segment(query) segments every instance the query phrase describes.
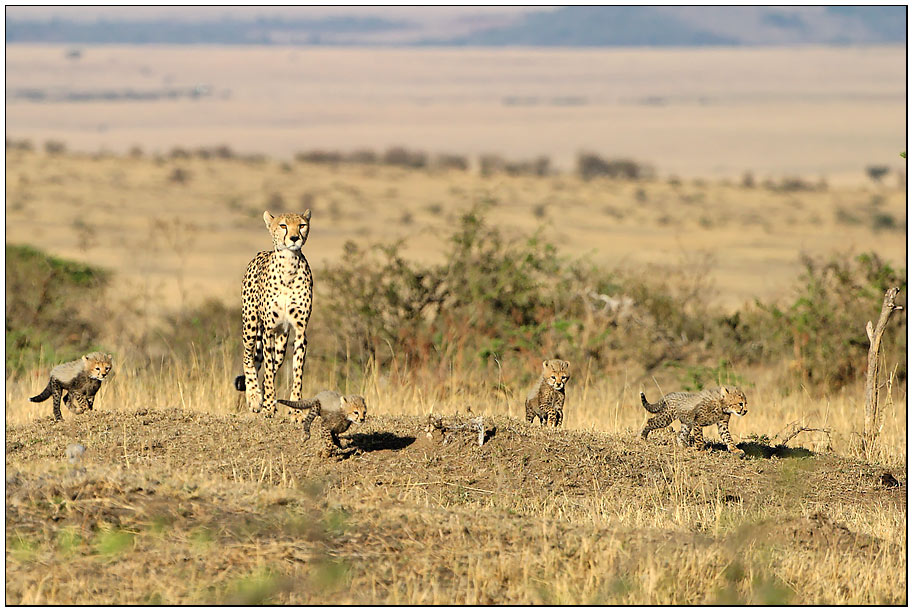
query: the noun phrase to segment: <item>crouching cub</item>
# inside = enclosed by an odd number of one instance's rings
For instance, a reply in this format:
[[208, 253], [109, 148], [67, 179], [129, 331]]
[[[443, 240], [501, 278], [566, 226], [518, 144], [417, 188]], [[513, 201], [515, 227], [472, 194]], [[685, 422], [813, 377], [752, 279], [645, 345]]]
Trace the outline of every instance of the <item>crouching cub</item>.
[[531, 423], [538, 416], [540, 424], [552, 425], [558, 427], [563, 419], [563, 411], [565, 400], [565, 386], [569, 378], [569, 362], [559, 359], [543, 360], [543, 374], [529, 393], [526, 400], [526, 419]]
[[317, 416], [321, 416], [321, 436], [326, 444], [321, 454], [328, 457], [339, 453], [342, 448], [338, 436], [349, 428], [352, 423], [364, 423], [367, 411], [365, 400], [362, 396], [354, 395], [344, 396], [335, 391], [322, 391], [312, 398], [299, 401], [285, 400], [277, 400], [281, 403], [297, 410], [308, 410], [302, 422], [305, 427], [305, 440], [309, 439], [311, 424]]
[[642, 391], [641, 396], [642, 405], [648, 411], [659, 415], [649, 419], [641, 434], [645, 440], [650, 431], [668, 426], [677, 418], [681, 423], [679, 442], [687, 447], [693, 441], [699, 450], [704, 448], [702, 427], [716, 424], [722, 439], [730, 452], [744, 455], [744, 451], [735, 447], [728, 426], [731, 415], [735, 414], [741, 416], [747, 414], [747, 400], [745, 395], [739, 388], [729, 388], [724, 386], [705, 390], [699, 393], [674, 392], [666, 395], [657, 403], [650, 404]]
[[60, 408], [61, 397], [72, 413], [80, 414], [94, 408], [94, 398], [100, 388], [101, 383], [110, 372], [112, 367], [112, 355], [99, 352], [93, 352], [73, 361], [56, 366], [50, 371], [50, 379], [45, 389], [39, 394], [30, 398], [30, 401], [38, 403], [53, 397], [53, 414], [56, 421], [63, 420]]

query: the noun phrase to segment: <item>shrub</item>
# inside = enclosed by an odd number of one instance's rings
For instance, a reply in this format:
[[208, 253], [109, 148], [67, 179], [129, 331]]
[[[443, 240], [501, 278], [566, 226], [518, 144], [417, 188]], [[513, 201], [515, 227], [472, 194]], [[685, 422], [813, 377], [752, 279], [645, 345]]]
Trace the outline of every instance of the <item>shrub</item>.
[[[749, 338], [762, 346], [762, 357], [774, 361], [784, 355], [790, 356], [793, 380], [802, 384], [835, 390], [864, 377], [868, 348], [865, 327], [866, 320], [877, 320], [885, 290], [894, 286], [905, 288], [906, 270], [896, 271], [872, 252], [852, 257], [845, 255], [823, 260], [803, 257], [804, 271], [800, 277], [796, 299], [787, 306], [756, 303], [757, 310], [746, 312], [745, 320], [735, 322], [730, 328], [735, 335]], [[898, 380], [906, 381], [906, 310], [896, 312], [892, 324], [898, 332], [886, 334], [883, 343], [887, 364], [899, 363]]]
[[50, 363], [73, 359], [93, 347], [101, 323], [106, 319], [97, 309], [92, 313], [88, 312], [99, 303], [97, 297], [108, 282], [109, 274], [101, 269], [53, 257], [29, 246], [6, 245], [6, 364], [7, 376], [14, 371], [21, 371], [42, 363]]
[[451, 170], [466, 171], [469, 167], [469, 161], [466, 156], [454, 154], [440, 154], [435, 157], [434, 164], [434, 168], [441, 170]]
[[419, 151], [412, 151], [400, 146], [396, 146], [388, 149], [384, 154], [382, 160], [384, 164], [410, 168], [425, 168], [428, 164], [428, 159], [426, 153]]
[[635, 180], [652, 177], [653, 173], [651, 168], [633, 160], [627, 159], [605, 159], [594, 153], [588, 152], [583, 152], [578, 155], [577, 168], [579, 174], [585, 181], [600, 176], [604, 177], [631, 180]]
[[315, 150], [300, 152], [295, 155], [295, 160], [299, 162], [317, 164], [337, 164], [343, 161], [343, 154], [337, 151]]
[[67, 148], [64, 142], [53, 140], [49, 140], [45, 142], [44, 147], [45, 152], [49, 155], [59, 155], [65, 153]]
[[360, 164], [374, 164], [378, 162], [378, 156], [376, 152], [366, 149], [361, 150], [356, 150], [345, 157], [347, 162]]

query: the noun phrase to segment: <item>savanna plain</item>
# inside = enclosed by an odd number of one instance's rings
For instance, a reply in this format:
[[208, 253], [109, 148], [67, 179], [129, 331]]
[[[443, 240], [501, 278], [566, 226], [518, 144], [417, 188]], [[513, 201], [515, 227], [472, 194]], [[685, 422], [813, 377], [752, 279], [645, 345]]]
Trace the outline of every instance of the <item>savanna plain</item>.
[[[596, 156], [560, 167], [503, 157], [482, 164], [474, 152], [440, 149], [361, 150], [304, 145], [292, 158], [245, 154], [219, 142], [90, 154], [27, 131], [6, 143], [6, 602], [11, 604], [206, 603], [893, 604], [906, 604], [906, 309], [893, 314], [885, 333], [879, 372], [879, 411], [875, 441], [862, 444], [866, 321], [877, 319], [885, 289], [898, 285], [906, 305], [905, 178], [860, 167], [857, 182], [774, 174], [749, 165], [735, 178], [697, 178]], [[261, 214], [311, 209], [313, 226], [304, 251], [315, 272], [315, 308], [310, 323], [304, 394], [330, 388], [366, 396], [369, 418], [343, 436], [350, 453], [335, 461], [320, 458], [318, 435], [305, 442], [299, 426], [281, 412], [272, 419], [249, 412], [231, 382], [240, 371], [240, 280], [249, 258], [271, 244]], [[750, 411], [730, 424], [743, 458], [728, 453], [711, 426], [707, 452], [677, 447], [671, 428], [639, 438], [646, 414], [638, 398], [723, 384], [745, 389]], [[44, 387], [50, 367], [97, 348], [115, 353], [114, 372], [97, 396], [95, 410], [53, 422], [50, 405], [27, 402]], [[563, 427], [555, 430], [525, 423], [523, 401], [547, 357], [565, 358], [573, 364]], [[85, 445], [85, 454], [70, 463], [66, 448]], [[444, 433], [429, 426], [429, 413], [443, 418]], [[482, 438], [466, 426], [481, 415]], [[288, 397], [290, 384], [283, 372], [279, 396]]]

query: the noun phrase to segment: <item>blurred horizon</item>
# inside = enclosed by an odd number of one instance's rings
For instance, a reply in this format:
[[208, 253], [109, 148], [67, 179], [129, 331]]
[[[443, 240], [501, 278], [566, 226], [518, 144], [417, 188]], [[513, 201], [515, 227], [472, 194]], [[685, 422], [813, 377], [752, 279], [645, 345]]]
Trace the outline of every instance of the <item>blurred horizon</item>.
[[584, 46], [591, 47], [839, 45], [903, 44], [906, 40], [906, 6], [567, 6], [563, 7], [467, 6], [431, 7], [334, 6], [90, 7], [6, 7], [6, 42], [78, 44], [200, 44], [410, 46]]

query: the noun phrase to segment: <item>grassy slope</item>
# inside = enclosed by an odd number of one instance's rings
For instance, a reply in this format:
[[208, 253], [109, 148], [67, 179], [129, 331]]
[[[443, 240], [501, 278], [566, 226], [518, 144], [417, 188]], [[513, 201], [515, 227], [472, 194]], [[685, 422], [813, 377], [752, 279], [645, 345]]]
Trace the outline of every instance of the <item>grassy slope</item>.
[[[317, 436], [304, 445], [290, 422], [245, 414], [223, 416], [146, 408], [73, 417], [56, 426], [46, 419], [7, 429], [7, 603], [254, 603], [903, 603], [907, 586], [897, 570], [905, 565], [906, 488], [886, 489], [879, 483], [884, 467], [795, 449], [764, 459], [768, 446], [745, 445], [756, 456], [743, 461], [722, 452], [681, 452], [663, 434], [645, 444], [632, 436], [576, 431], [547, 431], [502, 417], [488, 419], [495, 435], [481, 448], [459, 434], [446, 445], [426, 437], [420, 417], [373, 417], [351, 435], [351, 443], [365, 452], [335, 463], [317, 459]], [[62, 459], [63, 447], [76, 440], [88, 446], [84, 465], [74, 469]]]
[[[665, 181], [580, 180], [572, 176], [540, 178], [497, 175], [486, 179], [473, 172], [438, 173], [371, 166], [326, 167], [307, 164], [253, 163], [237, 160], [92, 158], [72, 155], [55, 156], [10, 150], [7, 159], [7, 241], [34, 245], [52, 254], [112, 268], [119, 275], [118, 286], [141, 294], [149, 309], [162, 309], [212, 296], [236, 304], [241, 274], [252, 253], [270, 245], [261, 218], [263, 211], [312, 209], [314, 216], [306, 252], [314, 267], [340, 258], [349, 239], [364, 244], [405, 238], [407, 256], [432, 261], [442, 257], [441, 240], [450, 235], [460, 215], [476, 204], [490, 204], [489, 223], [528, 234], [541, 227], [566, 256], [590, 255], [598, 264], [610, 266], [690, 262], [699, 268], [706, 257], [722, 303], [734, 307], [750, 300], [784, 296], [801, 269], [799, 254], [826, 255], [849, 249], [854, 252], [874, 251], [896, 265], [905, 258], [905, 192], [887, 186], [784, 192], [699, 181], [672, 185]], [[53, 239], [35, 228], [54, 228]], [[186, 175], [183, 181], [172, 180], [178, 168]], [[877, 221], [886, 229], [872, 229]]]

